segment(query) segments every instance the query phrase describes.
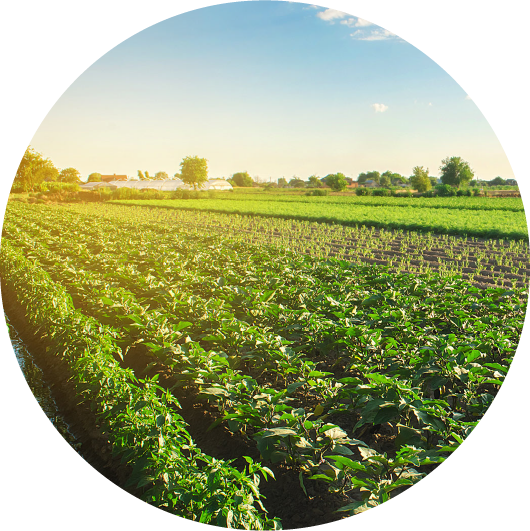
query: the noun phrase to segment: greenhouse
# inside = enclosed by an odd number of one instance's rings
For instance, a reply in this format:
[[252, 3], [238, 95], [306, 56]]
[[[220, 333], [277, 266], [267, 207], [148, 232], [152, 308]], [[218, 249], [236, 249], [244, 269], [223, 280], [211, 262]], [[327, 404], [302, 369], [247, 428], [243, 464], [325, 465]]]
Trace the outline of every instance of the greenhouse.
[[[152, 189], [160, 191], [174, 191], [178, 189], [193, 189], [193, 187], [185, 183], [180, 179], [166, 180], [140, 180], [100, 182], [93, 182], [80, 185], [80, 188], [87, 190], [99, 189], [104, 187], [114, 189], [126, 187], [140, 190], [143, 189]], [[200, 190], [232, 190], [231, 184], [222, 179], [210, 179], [201, 186]]]

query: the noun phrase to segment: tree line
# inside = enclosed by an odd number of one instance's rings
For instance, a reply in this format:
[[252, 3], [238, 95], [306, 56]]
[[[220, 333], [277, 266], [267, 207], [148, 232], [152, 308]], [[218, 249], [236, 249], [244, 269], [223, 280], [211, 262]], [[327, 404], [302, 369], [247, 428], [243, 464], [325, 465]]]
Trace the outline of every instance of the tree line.
[[[315, 188], [328, 187], [335, 191], [342, 191], [355, 182], [359, 185], [387, 188], [406, 185], [420, 192], [427, 192], [438, 183], [438, 178], [429, 175], [429, 169], [422, 166], [414, 166], [410, 178], [388, 170], [383, 173], [373, 171], [360, 173], [356, 181], [340, 172], [322, 177], [311, 175], [306, 181], [296, 176], [288, 181], [283, 176], [275, 183], [268, 183], [266, 187]], [[44, 157], [32, 148], [28, 146], [14, 178], [13, 191], [27, 192], [32, 191], [42, 182], [81, 183], [80, 173], [72, 166], [58, 171], [50, 159]], [[443, 159], [440, 167], [441, 183], [458, 189], [462, 187], [484, 185], [496, 186], [501, 185], [518, 185], [514, 179], [503, 180], [500, 176], [490, 181], [474, 179], [474, 173], [468, 162], [459, 157], [454, 156]], [[174, 174], [173, 179], [179, 179], [196, 189], [208, 180], [208, 160], [195, 156], [186, 156], [180, 164], [180, 171]], [[253, 179], [248, 172], [235, 172], [227, 181], [234, 186], [241, 187], [262, 186], [258, 178]], [[137, 170], [139, 180], [166, 180], [170, 178], [166, 172], [160, 171], [151, 176], [148, 171]], [[88, 178], [88, 182], [101, 182], [103, 176], [99, 173], [91, 173]]]

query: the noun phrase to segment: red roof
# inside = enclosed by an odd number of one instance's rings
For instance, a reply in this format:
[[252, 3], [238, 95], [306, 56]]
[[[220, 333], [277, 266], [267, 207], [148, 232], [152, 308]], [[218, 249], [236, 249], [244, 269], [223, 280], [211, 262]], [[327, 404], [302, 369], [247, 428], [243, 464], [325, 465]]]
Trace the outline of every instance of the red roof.
[[103, 175], [101, 176], [102, 182], [119, 181], [127, 181], [127, 175], [120, 175], [115, 174], [111, 175]]

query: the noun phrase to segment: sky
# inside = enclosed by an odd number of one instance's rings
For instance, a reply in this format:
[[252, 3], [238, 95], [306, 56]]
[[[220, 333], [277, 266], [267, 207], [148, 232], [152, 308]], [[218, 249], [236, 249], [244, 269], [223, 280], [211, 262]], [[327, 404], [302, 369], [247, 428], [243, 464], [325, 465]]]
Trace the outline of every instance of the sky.
[[340, 172], [355, 179], [359, 173], [375, 170], [411, 175], [414, 166], [424, 166], [436, 177], [444, 157], [462, 156], [480, 179], [515, 178], [501, 146], [485, 118], [467, 94], [443, 69], [412, 45], [386, 30], [352, 14], [315, 5], [284, 2], [237, 2], [207, 7], [176, 16], [150, 27], [121, 43], [88, 68], [66, 91], [45, 117], [30, 144], [60, 168], [75, 167], [85, 180], [90, 173], [137, 175], [137, 171], [177, 173], [185, 156], [198, 156], [208, 159], [209, 177], [230, 177], [234, 172], [247, 171], [256, 179], [267, 182], [295, 176], [306, 180], [310, 176]]

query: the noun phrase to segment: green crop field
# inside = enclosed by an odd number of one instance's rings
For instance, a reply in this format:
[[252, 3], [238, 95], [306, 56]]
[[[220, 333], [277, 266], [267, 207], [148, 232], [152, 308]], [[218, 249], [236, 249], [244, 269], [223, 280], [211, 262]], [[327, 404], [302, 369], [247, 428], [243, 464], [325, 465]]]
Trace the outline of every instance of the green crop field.
[[[320, 507], [324, 523], [374, 507], [410, 487], [450, 456], [483, 417], [503, 382], [520, 338], [526, 307], [526, 288], [480, 287], [456, 276], [428, 271], [412, 273], [330, 257], [293, 252], [285, 241], [234, 236], [244, 217], [173, 210], [176, 206], [224, 205], [232, 209], [237, 201], [170, 201], [171, 209], [102, 204], [42, 205], [10, 202], [6, 213], [0, 259], [0, 271], [7, 289], [24, 305], [30, 323], [45, 340], [50, 353], [70, 364], [81, 400], [90, 401], [122, 462], [130, 464], [129, 484], [141, 489], [145, 501], [188, 518], [227, 527], [261, 529], [293, 526], [295, 521], [284, 505], [275, 504], [275, 491], [306, 500], [309, 508]], [[483, 248], [496, 256], [529, 255], [525, 241], [487, 243]], [[269, 223], [270, 234], [280, 233], [286, 220], [261, 218], [258, 233]], [[229, 440], [235, 454], [227, 460], [216, 458], [216, 445]], [[486, 222], [490, 216], [499, 225], [500, 211], [482, 212], [464, 211]], [[232, 233], [213, 230], [229, 217], [238, 221]], [[438, 209], [430, 214], [439, 225], [454, 210]], [[197, 408], [208, 413], [208, 423], [197, 423]], [[519, 213], [503, 212], [515, 228]], [[207, 451], [195, 442], [197, 438], [210, 446]], [[326, 205], [327, 212], [341, 206]], [[407, 207], [394, 208], [406, 214]]]
[[218, 193], [216, 198], [227, 200], [296, 202], [311, 204], [317, 203], [328, 204], [378, 206], [401, 206], [423, 208], [438, 208], [468, 210], [506, 210], [516, 212], [524, 211], [522, 199], [517, 197], [511, 198], [501, 197], [497, 198], [481, 197], [411, 197], [401, 196], [387, 197], [346, 195], [312, 196], [307, 196], [303, 193], [267, 192], [246, 192], [237, 189], [232, 193]]
[[[482, 210], [443, 208], [430, 209], [407, 206], [376, 206], [352, 203], [340, 204], [323, 202], [320, 197], [313, 202], [285, 201], [245, 201], [227, 199], [173, 200], [147, 200], [143, 201], [127, 200], [113, 201], [113, 203], [145, 206], [195, 210], [264, 216], [342, 224], [351, 226], [362, 225], [380, 228], [416, 230], [447, 234], [457, 234], [470, 236], [521, 239], [528, 240], [528, 231], [524, 211], [496, 210]], [[402, 200], [397, 198], [389, 198], [396, 202]]]

